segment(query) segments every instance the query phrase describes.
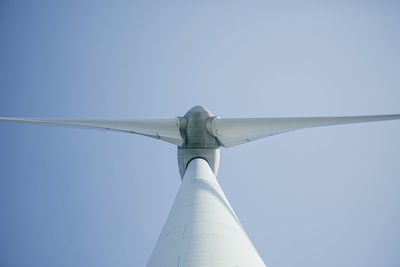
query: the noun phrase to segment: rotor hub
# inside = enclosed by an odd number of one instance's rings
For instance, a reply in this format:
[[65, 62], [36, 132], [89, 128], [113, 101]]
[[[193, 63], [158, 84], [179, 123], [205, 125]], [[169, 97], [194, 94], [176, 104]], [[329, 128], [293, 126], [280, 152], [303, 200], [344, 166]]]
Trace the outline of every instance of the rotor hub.
[[183, 139], [183, 144], [178, 147], [178, 162], [181, 178], [183, 178], [187, 166], [190, 161], [195, 158], [203, 158], [208, 162], [215, 175], [217, 175], [219, 160], [219, 147], [220, 145], [217, 139], [212, 133], [211, 127], [212, 121], [216, 118], [212, 113], [202, 106], [195, 106], [188, 111], [183, 117], [178, 117], [180, 132]]

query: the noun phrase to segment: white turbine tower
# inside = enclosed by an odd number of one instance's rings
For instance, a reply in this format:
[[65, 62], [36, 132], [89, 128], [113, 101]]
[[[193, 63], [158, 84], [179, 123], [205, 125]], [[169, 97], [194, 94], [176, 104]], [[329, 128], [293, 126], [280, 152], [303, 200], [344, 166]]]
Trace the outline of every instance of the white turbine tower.
[[0, 118], [0, 121], [21, 122], [50, 125], [106, 129], [134, 133], [160, 139], [178, 146], [178, 162], [182, 183], [169, 214], [148, 263], [148, 267], [251, 267], [266, 266], [252, 244], [220, 187], [216, 178], [219, 162], [219, 147], [230, 147], [273, 135], [304, 128], [375, 121], [400, 119], [400, 114], [375, 116], [330, 117], [286, 118], [238, 118], [226, 119], [213, 116], [208, 110], [200, 106], [196, 106], [189, 110], [184, 116], [173, 119], [141, 120], [97, 120], [75, 119], [36, 119]]

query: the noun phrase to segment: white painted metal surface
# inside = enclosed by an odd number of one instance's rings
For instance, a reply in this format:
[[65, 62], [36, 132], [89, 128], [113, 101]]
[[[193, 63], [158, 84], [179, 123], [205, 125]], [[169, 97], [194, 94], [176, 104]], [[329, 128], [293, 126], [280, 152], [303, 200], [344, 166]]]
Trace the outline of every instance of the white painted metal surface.
[[400, 115], [344, 117], [279, 118], [268, 118], [226, 119], [215, 117], [204, 107], [196, 106], [187, 112], [184, 117], [173, 119], [131, 120], [46, 119], [0, 118], [0, 122], [16, 122], [113, 130], [139, 134], [163, 140], [178, 145], [178, 161], [180, 165], [180, 173], [184, 175], [182, 183], [168, 217], [148, 263], [148, 267], [257, 267], [265, 265], [252, 244], [222, 191], [209, 164], [210, 163], [216, 173], [219, 161], [219, 146], [229, 147], [277, 134], [304, 128], [342, 124], [387, 120], [400, 119]]
[[287, 118], [217, 118], [212, 121], [211, 130], [222, 146], [226, 147], [230, 147], [252, 141], [269, 136], [305, 128], [355, 123], [379, 121], [400, 119], [400, 114], [396, 114], [392, 115], [357, 116], [341, 117], [309, 117]]
[[235, 214], [224, 194], [207, 162], [197, 157], [190, 162], [175, 200], [147, 266], [152, 267], [257, 267], [265, 265], [252, 244]]

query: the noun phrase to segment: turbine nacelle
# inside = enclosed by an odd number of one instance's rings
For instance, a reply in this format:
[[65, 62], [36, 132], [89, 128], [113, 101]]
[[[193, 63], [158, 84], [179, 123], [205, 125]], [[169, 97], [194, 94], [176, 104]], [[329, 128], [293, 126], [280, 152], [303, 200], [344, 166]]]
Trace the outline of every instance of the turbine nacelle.
[[197, 158], [201, 158], [207, 161], [215, 175], [217, 175], [219, 163], [220, 153], [219, 147], [220, 145], [218, 140], [212, 132], [212, 124], [216, 117], [207, 109], [201, 106], [195, 106], [188, 111], [183, 117], [178, 117], [179, 124], [179, 128], [183, 141], [182, 145], [177, 147], [178, 164], [180, 175], [182, 179], [185, 173], [187, 166], [192, 159]]

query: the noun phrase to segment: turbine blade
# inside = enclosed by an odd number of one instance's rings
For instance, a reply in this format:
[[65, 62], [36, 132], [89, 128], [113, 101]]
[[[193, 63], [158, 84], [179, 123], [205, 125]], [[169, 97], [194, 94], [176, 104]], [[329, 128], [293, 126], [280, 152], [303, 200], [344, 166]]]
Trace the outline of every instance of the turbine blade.
[[211, 126], [211, 131], [223, 147], [230, 147], [252, 141], [262, 138], [282, 133], [305, 128], [356, 123], [400, 119], [400, 114], [395, 114], [393, 115], [358, 116], [344, 117], [309, 117], [287, 118], [218, 118], [214, 119]]
[[36, 124], [71, 127], [100, 129], [109, 130], [120, 131], [138, 134], [155, 138], [180, 146], [183, 142], [179, 129], [179, 123], [178, 119], [155, 119], [133, 120], [126, 119], [118, 120], [113, 119], [109, 120], [99, 119], [55, 119], [21, 118], [8, 118], [0, 117], [0, 122], [18, 122]]

